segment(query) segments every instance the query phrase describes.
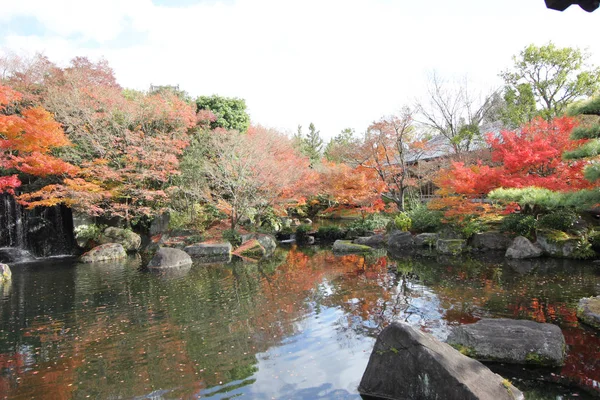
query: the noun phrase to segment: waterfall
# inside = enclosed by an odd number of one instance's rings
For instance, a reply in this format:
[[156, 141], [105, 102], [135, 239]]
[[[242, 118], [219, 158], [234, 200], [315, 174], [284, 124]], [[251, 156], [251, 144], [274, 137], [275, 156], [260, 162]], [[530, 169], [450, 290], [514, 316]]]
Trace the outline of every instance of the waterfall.
[[73, 226], [71, 210], [64, 206], [42, 207], [31, 210], [25, 209], [14, 200], [13, 196], [6, 194], [0, 194], [0, 262], [16, 262], [31, 261], [34, 257], [46, 257], [60, 255], [68, 255], [73, 253], [75, 248], [75, 241], [73, 235]]

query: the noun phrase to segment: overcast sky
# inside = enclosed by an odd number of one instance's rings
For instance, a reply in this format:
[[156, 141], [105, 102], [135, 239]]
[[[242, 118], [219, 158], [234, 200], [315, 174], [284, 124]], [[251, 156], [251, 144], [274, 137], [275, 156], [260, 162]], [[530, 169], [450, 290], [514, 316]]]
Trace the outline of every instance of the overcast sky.
[[327, 139], [348, 126], [361, 133], [372, 121], [412, 103], [425, 92], [428, 74], [434, 71], [447, 78], [467, 76], [483, 93], [501, 85], [498, 73], [511, 65], [511, 57], [529, 44], [544, 45], [550, 40], [561, 46], [588, 48], [594, 64], [600, 65], [600, 42], [598, 38], [600, 10], [588, 14], [575, 5], [562, 13], [546, 9], [543, 0], [258, 0], [104, 0], [100, 1], [38, 0], [0, 0], [0, 52], [34, 53], [42, 52], [55, 62], [65, 65], [74, 55], [108, 59], [121, 86], [145, 90], [152, 84], [177, 84], [193, 96], [214, 94], [245, 98], [253, 122], [293, 132], [299, 123], [306, 127], [312, 121]]

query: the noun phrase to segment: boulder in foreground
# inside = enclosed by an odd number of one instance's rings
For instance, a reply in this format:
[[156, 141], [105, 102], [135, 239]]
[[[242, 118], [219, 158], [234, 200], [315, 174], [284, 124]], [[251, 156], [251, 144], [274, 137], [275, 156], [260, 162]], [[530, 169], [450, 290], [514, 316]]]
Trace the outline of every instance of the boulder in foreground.
[[463, 353], [478, 360], [502, 362], [517, 364], [528, 364], [553, 367], [563, 365], [565, 357], [565, 340], [561, 330], [558, 326], [546, 323], [538, 323], [533, 321], [505, 319], [483, 319], [475, 323], [456, 327], [449, 336], [447, 342], [458, 349]]
[[494, 400], [508, 400], [523, 399], [523, 394], [507, 380], [492, 372], [485, 366], [479, 362], [463, 355], [448, 345], [403, 323], [393, 323], [382, 331], [378, 337], [367, 367], [358, 389], [361, 394], [389, 399], [414, 399], [465, 400], [485, 399]]
[[80, 261], [85, 263], [89, 263], [93, 262], [114, 260], [128, 257], [127, 256], [126, 251], [122, 245], [118, 243], [108, 243], [96, 247], [85, 253], [80, 257]]
[[147, 266], [148, 269], [153, 270], [161, 270], [165, 269], [178, 268], [188, 266], [192, 264], [192, 259], [187, 253], [182, 250], [173, 248], [161, 247], [155, 254]]
[[597, 297], [584, 298], [580, 300], [578, 305], [577, 312], [577, 316], [582, 322], [595, 328], [600, 330], [600, 296], [595, 296]]

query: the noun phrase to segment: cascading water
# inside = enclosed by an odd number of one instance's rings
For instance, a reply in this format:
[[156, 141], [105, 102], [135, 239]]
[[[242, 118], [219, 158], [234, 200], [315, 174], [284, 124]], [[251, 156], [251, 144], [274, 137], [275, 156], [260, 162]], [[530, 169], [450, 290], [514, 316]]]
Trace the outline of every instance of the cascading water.
[[0, 262], [7, 262], [11, 263], [32, 261], [37, 257], [45, 257], [72, 254], [75, 248], [75, 243], [73, 235], [73, 227], [71, 210], [63, 206], [59, 206], [27, 210], [17, 203], [11, 195], [4, 194], [0, 196]]

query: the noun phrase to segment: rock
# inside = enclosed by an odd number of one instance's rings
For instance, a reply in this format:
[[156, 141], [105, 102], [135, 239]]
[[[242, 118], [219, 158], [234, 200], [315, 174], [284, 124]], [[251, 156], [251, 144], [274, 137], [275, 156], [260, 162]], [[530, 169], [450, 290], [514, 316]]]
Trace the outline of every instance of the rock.
[[239, 248], [237, 248], [234, 254], [244, 257], [255, 258], [261, 258], [267, 254], [266, 250], [260, 243], [257, 239], [251, 239], [242, 244]]
[[184, 251], [192, 257], [210, 257], [227, 256], [231, 254], [232, 250], [232, 245], [228, 241], [223, 243], [203, 243], [193, 244], [185, 247]]
[[10, 269], [8, 265], [1, 263], [0, 264], [0, 284], [6, 282], [10, 281], [12, 277], [12, 274]]
[[150, 225], [149, 232], [150, 236], [155, 236], [155, 235], [167, 232], [169, 228], [170, 218], [170, 214], [167, 212], [156, 216], [152, 221]]
[[415, 329], [406, 324], [394, 322], [383, 330], [378, 337], [370, 357], [369, 362], [358, 389], [359, 394], [390, 399], [416, 399], [471, 400], [480, 399], [507, 400], [524, 399], [522, 393], [509, 382], [491, 371], [481, 363], [463, 355], [448, 345], [438, 341], [431, 336]]
[[471, 245], [474, 248], [484, 250], [506, 250], [512, 242], [509, 237], [499, 232], [489, 231], [491, 232], [476, 233], [472, 236]]
[[141, 245], [141, 237], [137, 234], [131, 231], [131, 230], [114, 227], [107, 227], [99, 239], [100, 244], [115, 243], [121, 244], [126, 251], [136, 251], [140, 249]]
[[184, 268], [192, 264], [192, 260], [189, 254], [182, 250], [174, 248], [161, 247], [155, 254], [147, 266], [148, 269], [153, 270], [157, 270], [175, 268], [175, 269]]
[[382, 246], [385, 242], [385, 236], [382, 234], [377, 234], [372, 236], [364, 237], [359, 237], [353, 240], [352, 243], [361, 245], [372, 246]]
[[582, 322], [595, 328], [600, 330], [600, 296], [595, 296], [597, 297], [584, 298], [579, 301], [577, 309], [577, 316]]
[[462, 239], [438, 239], [436, 242], [436, 249], [439, 253], [444, 254], [453, 255], [457, 255], [465, 251], [467, 246], [466, 245], [466, 240]]
[[553, 230], [536, 230], [537, 243], [545, 253], [553, 257], [561, 257], [568, 258], [574, 255], [578, 248], [580, 243], [580, 239], [576, 237], [571, 237], [564, 232]]
[[19, 248], [11, 247], [6, 247], [4, 248], [0, 248], [0, 263], [12, 263], [10, 264], [18, 263], [31, 262], [37, 260], [29, 251]]
[[434, 246], [436, 243], [438, 238], [438, 234], [436, 233], [422, 233], [414, 236], [414, 244], [421, 247], [424, 246]]
[[86, 263], [102, 261], [116, 260], [117, 259], [126, 258], [127, 256], [126, 252], [123, 246], [119, 243], [108, 243], [96, 247], [85, 253], [80, 257], [80, 261]]
[[248, 241], [253, 239], [257, 240], [260, 244], [265, 250], [267, 255], [272, 254], [275, 250], [277, 246], [277, 240], [272, 236], [267, 234], [257, 233], [251, 233], [242, 235], [242, 244]]
[[566, 344], [561, 329], [555, 325], [525, 320], [499, 319], [483, 319], [473, 324], [457, 326], [450, 334], [446, 342], [456, 347], [465, 354], [478, 360], [510, 363], [517, 364], [530, 364], [542, 366], [564, 366]]
[[398, 231], [394, 231], [388, 235], [388, 247], [395, 249], [400, 249], [410, 247], [412, 247], [414, 244], [413, 238], [410, 232]]
[[527, 258], [534, 258], [542, 256], [542, 249], [534, 244], [526, 238], [522, 236], [517, 236], [513, 241], [505, 253], [505, 257], [510, 258], [520, 259]]
[[368, 253], [374, 250], [370, 247], [365, 245], [355, 244], [348, 240], [336, 240], [333, 245], [333, 251], [337, 253]]

